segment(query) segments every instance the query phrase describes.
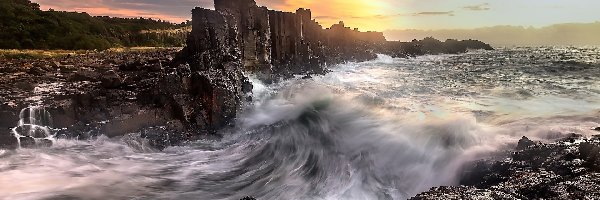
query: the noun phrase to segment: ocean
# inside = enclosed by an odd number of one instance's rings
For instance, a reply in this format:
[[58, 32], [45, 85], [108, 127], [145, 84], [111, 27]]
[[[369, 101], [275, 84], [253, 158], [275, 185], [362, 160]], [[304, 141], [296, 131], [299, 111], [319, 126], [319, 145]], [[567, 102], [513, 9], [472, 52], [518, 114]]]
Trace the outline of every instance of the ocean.
[[9, 151], [0, 150], [0, 199], [239, 199], [247, 195], [263, 199], [407, 199], [434, 186], [457, 185], [468, 163], [482, 159], [503, 159], [503, 153], [514, 148], [522, 135], [538, 141], [552, 141], [572, 133], [590, 136], [599, 133], [590, 129], [600, 126], [600, 49], [589, 47], [512, 47], [486, 51], [473, 51], [458, 55], [434, 55], [411, 58], [393, 58], [382, 54], [372, 61], [331, 66], [329, 73], [306, 79], [301, 76], [268, 84], [253, 78], [253, 101], [247, 104], [233, 127], [219, 132], [222, 137], [208, 138], [159, 151], [150, 147], [138, 132], [115, 138], [100, 137], [89, 140], [55, 139], [53, 147]]

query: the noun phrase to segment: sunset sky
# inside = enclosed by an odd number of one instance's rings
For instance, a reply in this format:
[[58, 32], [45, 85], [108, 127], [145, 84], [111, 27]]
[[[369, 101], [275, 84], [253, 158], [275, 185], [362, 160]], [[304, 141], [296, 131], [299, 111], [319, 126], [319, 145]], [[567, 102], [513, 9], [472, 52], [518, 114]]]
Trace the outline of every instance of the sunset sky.
[[[372, 30], [381, 31], [389, 29], [456, 29], [485, 27], [499, 25], [511, 25], [539, 27], [559, 23], [582, 22], [591, 22], [600, 21], [600, 1], [596, 0], [445, 0], [257, 0], [258, 4], [267, 6], [271, 9], [293, 11], [300, 7], [309, 8], [313, 11], [313, 17], [326, 26], [341, 20], [345, 21], [347, 26], [357, 27], [363, 30]], [[87, 12], [93, 15], [106, 15], [122, 17], [146, 17], [157, 18], [175, 22], [179, 22], [190, 19], [190, 10], [196, 6], [213, 8], [213, 0], [33, 0], [41, 5], [43, 9], [48, 9]]]

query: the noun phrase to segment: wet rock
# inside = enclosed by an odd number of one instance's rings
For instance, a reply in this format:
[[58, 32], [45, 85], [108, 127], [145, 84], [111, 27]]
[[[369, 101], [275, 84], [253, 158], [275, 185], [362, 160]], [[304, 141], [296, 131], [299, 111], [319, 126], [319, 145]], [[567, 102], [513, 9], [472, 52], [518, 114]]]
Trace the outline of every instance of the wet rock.
[[29, 136], [24, 136], [19, 138], [21, 148], [35, 148], [36, 146], [36, 142], [34, 138]]
[[42, 147], [51, 147], [53, 144], [52, 140], [46, 139], [42, 139], [38, 141], [37, 146]]
[[154, 127], [144, 128], [141, 132], [141, 137], [147, 139], [150, 145], [155, 148], [162, 150], [170, 146], [174, 146], [179, 145], [183, 142], [188, 141], [192, 136], [185, 132], [183, 132], [172, 129], [168, 126], [162, 126], [160, 127]]
[[27, 136], [35, 138], [45, 138], [49, 136], [47, 132], [47, 130], [42, 127], [34, 125], [24, 124], [26, 125], [22, 125], [15, 128], [15, 130], [19, 135], [23, 136]]
[[501, 191], [497, 191], [482, 189], [478, 189], [474, 187], [462, 186], [444, 186], [440, 187], [437, 187], [409, 199], [412, 200], [435, 200], [458, 199], [470, 200], [489, 199], [508, 200], [517, 199], [517, 198], [507, 193]]
[[103, 87], [107, 89], [112, 89], [119, 88], [123, 83], [123, 79], [116, 72], [111, 70], [102, 75], [102, 76], [100, 79], [101, 82]]
[[40, 67], [36, 66], [29, 68], [28, 72], [29, 74], [39, 76], [44, 75], [48, 72], [47, 71]]
[[579, 145], [579, 151], [581, 155], [587, 166], [595, 170], [600, 170], [600, 146], [597, 144], [585, 142]]
[[488, 188], [492, 186], [497, 185], [509, 179], [510, 171], [510, 164], [512, 164], [508, 162], [486, 161], [477, 161], [473, 165], [465, 167], [467, 170], [463, 172], [460, 182], [461, 185], [470, 186], [474, 186], [478, 188]]
[[535, 142], [531, 141], [530, 139], [525, 136], [523, 136], [522, 139], [520, 139], [517, 146], [517, 150], [522, 150], [526, 149], [531, 146], [535, 145]]
[[18, 147], [19, 140], [13, 135], [9, 129], [1, 129], [0, 132], [0, 149], [7, 149], [11, 150], [19, 148]]
[[[474, 187], [488, 191], [504, 193], [519, 199], [595, 199], [599, 197], [598, 185], [600, 166], [600, 141], [594, 138], [585, 138], [578, 134], [571, 134], [564, 138], [551, 143], [530, 145], [523, 149], [513, 153], [512, 157], [496, 160], [483, 160], [467, 166], [460, 183], [459, 189], [433, 189], [416, 197], [428, 197], [425, 199], [440, 199], [449, 198], [468, 199], [468, 196], [456, 196], [466, 194], [470, 187]], [[448, 197], [448, 193], [455, 195]]]
[[73, 65], [59, 65], [59, 68], [60, 72], [67, 73], [75, 72], [78, 69]]
[[550, 187], [549, 191], [557, 196], [553, 199], [597, 199], [600, 195], [600, 173], [591, 173], [586, 175], [578, 176], [572, 180], [561, 182], [554, 186]]
[[15, 87], [22, 90], [27, 91], [33, 91], [35, 89], [36, 85], [35, 83], [27, 82], [18, 82], [14, 84]]
[[101, 127], [101, 132], [110, 137], [120, 136], [136, 132], [144, 128], [148, 127], [166, 125], [166, 120], [157, 112], [140, 112], [140, 113], [119, 119], [115, 119], [108, 122]]
[[124, 71], [136, 71], [141, 70], [144, 65], [145, 64], [141, 62], [143, 61], [136, 60], [138, 61], [130, 61], [126, 63], [122, 64], [118, 66], [119, 70]]
[[551, 186], [556, 184], [563, 179], [551, 171], [540, 170], [542, 171], [520, 171], [516, 172], [505, 182], [503, 182], [496, 186], [491, 187], [492, 190], [501, 191], [514, 195], [520, 198], [531, 199], [541, 199], [550, 198], [554, 195], [549, 193], [548, 192]]
[[19, 117], [17, 111], [12, 112], [10, 111], [0, 111], [0, 128], [3, 127], [13, 127], [18, 123], [19, 119]]
[[159, 63], [155, 63], [147, 64], [145, 68], [146, 68], [147, 71], [152, 72], [158, 72], [162, 71], [163, 67], [161, 62], [157, 62]]
[[101, 75], [100, 73], [95, 71], [84, 69], [77, 71], [71, 75], [69, 76], [68, 81], [72, 82], [87, 81], [98, 81]]

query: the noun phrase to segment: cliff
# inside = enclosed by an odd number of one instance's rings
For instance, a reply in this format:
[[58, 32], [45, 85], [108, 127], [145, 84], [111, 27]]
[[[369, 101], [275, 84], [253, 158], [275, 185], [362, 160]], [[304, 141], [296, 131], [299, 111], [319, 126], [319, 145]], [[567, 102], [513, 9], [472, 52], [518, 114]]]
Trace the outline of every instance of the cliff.
[[[372, 44], [386, 42], [382, 32], [362, 32], [344, 26], [343, 22], [326, 29], [313, 19], [311, 11], [307, 9], [298, 9], [295, 13], [269, 10], [265, 7], [260, 7], [252, 0], [215, 0], [215, 11], [199, 8], [194, 9], [192, 21], [198, 21], [204, 13], [213, 13], [227, 18], [227, 24], [235, 30], [230, 39], [238, 40], [238, 47], [243, 68], [248, 72], [259, 73], [268, 77], [272, 75], [276, 76], [296, 74], [315, 73], [323, 73], [325, 65], [348, 61], [361, 61], [376, 58], [372, 50]], [[194, 54], [197, 49], [186, 48], [180, 58], [184, 62], [190, 59], [185, 56]], [[206, 25], [194, 23], [194, 26], [201, 26]], [[206, 27], [193, 27], [201, 29]], [[190, 37], [194, 37], [194, 31]]]
[[[0, 113], [7, 117], [0, 120], [0, 141], [0, 148], [14, 148], [16, 144], [12, 136], [20, 136], [21, 142], [34, 140], [44, 144], [43, 136], [52, 135], [63, 137], [84, 139], [98, 135], [119, 136], [131, 133], [139, 133], [155, 147], [161, 148], [215, 133], [232, 125], [239, 112], [251, 98], [252, 86], [246, 75], [251, 73], [266, 81], [273, 81], [294, 75], [321, 74], [326, 72], [328, 65], [352, 61], [364, 61], [376, 58], [376, 52], [399, 56], [408, 56], [443, 53], [460, 53], [472, 48], [490, 49], [489, 45], [476, 41], [451, 41], [441, 42], [431, 38], [407, 43], [388, 42], [381, 32], [363, 32], [345, 26], [343, 22], [324, 28], [313, 19], [311, 11], [307, 9], [299, 9], [294, 12], [275, 11], [259, 6], [252, 0], [215, 0], [215, 10], [196, 8], [192, 10], [192, 28], [186, 39], [187, 46], [172, 58], [173, 50], [152, 52], [92, 53], [87, 55], [36, 60], [8, 60], [0, 63], [0, 74], [8, 74], [0, 80], [2, 91]], [[20, 123], [22, 109], [32, 105], [40, 105], [31, 110], [41, 111], [51, 117], [55, 122], [41, 125]], [[46, 127], [45, 134], [37, 134], [39, 126]]]

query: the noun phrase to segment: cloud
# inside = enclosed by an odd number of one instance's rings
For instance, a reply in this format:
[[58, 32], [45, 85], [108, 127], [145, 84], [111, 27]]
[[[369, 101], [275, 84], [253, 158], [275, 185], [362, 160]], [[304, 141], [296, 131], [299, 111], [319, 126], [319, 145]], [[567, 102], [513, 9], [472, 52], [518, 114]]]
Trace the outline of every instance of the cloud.
[[474, 11], [485, 11], [490, 10], [489, 3], [485, 3], [481, 4], [468, 6], [463, 7], [464, 9]]
[[92, 15], [106, 15], [120, 17], [132, 17], [130, 18], [143, 17], [167, 20], [173, 22], [179, 22], [191, 19], [191, 9], [198, 6], [212, 8], [213, 6], [213, 0], [173, 0], [169, 1], [159, 0], [32, 0], [35, 2], [40, 4], [43, 9], [51, 9], [69, 11], [86, 12]]
[[436, 11], [430, 11], [426, 12], [422, 12], [414, 13], [413, 16], [437, 16], [442, 15], [451, 16], [455, 16], [454, 11], [446, 11], [442, 12]]

